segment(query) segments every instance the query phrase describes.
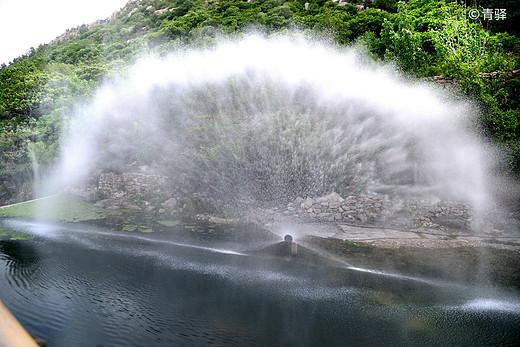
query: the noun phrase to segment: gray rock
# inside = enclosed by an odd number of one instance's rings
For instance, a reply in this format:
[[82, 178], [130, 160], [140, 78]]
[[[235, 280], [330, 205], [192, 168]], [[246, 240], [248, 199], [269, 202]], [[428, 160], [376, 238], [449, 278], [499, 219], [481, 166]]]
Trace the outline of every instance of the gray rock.
[[100, 200], [95, 203], [94, 206], [104, 208], [105, 206], [105, 205], [109, 203], [109, 200], [107, 199], [103, 199], [105, 200]]
[[338, 193], [334, 192], [331, 193], [325, 197], [327, 201], [332, 202], [332, 201], [336, 202], [340, 202], [340, 203], [344, 201], [344, 200]]
[[450, 228], [463, 229], [467, 224], [467, 219], [459, 216], [441, 216], [435, 220], [436, 224]]
[[303, 209], [307, 209], [312, 207], [314, 203], [313, 199], [308, 197], [300, 205], [301, 208]]
[[177, 205], [177, 201], [175, 198], [171, 198], [161, 204], [161, 207], [167, 210], [174, 210]]

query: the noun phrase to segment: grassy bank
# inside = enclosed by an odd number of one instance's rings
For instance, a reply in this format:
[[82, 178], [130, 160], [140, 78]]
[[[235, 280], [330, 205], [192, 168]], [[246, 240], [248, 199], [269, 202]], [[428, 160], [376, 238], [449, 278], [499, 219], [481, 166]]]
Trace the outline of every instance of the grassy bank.
[[77, 222], [106, 218], [107, 216], [119, 213], [116, 211], [112, 211], [97, 207], [87, 202], [81, 197], [70, 195], [56, 195], [50, 197], [29, 201], [0, 208], [0, 217], [15, 217], [34, 218], [52, 221]]

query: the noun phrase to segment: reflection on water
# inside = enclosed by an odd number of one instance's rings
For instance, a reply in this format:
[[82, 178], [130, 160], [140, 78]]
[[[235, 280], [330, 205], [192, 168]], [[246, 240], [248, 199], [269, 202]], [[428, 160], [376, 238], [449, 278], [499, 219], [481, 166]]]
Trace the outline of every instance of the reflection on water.
[[[513, 344], [520, 340], [520, 302], [518, 298], [496, 293], [480, 294], [476, 288], [417, 280], [404, 276], [390, 276], [371, 271], [300, 263], [282, 258], [246, 255], [238, 249], [214, 248], [194, 244], [187, 247], [162, 235], [147, 235], [115, 232], [107, 230], [53, 225], [32, 240], [0, 241], [0, 298], [30, 332], [44, 338], [50, 346], [91, 345], [115, 346], [128, 345], [142, 346], [203, 345], [276, 346], [334, 345], [502, 345]], [[36, 224], [4, 219], [1, 226], [35, 234], [41, 231]]]

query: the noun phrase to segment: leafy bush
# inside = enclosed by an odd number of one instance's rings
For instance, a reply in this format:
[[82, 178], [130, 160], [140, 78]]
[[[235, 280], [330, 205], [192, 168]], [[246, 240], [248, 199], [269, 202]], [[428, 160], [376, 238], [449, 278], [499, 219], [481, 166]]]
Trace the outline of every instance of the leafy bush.
[[415, 30], [413, 20], [407, 13], [407, 9], [403, 2], [399, 2], [399, 12], [395, 20], [398, 28], [394, 28], [394, 23], [385, 18], [383, 25], [383, 29], [381, 32], [381, 41], [386, 46], [385, 59], [392, 60], [396, 60], [404, 70], [417, 74], [424, 66], [427, 60], [426, 54], [422, 49], [422, 45], [421, 34]]

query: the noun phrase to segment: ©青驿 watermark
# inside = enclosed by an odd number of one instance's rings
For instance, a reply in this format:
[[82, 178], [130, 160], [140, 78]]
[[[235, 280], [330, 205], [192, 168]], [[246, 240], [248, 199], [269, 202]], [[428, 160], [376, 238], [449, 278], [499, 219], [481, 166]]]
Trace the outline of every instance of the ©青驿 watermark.
[[480, 18], [484, 20], [505, 20], [507, 17], [507, 13], [506, 9], [500, 8], [488, 8], [480, 9], [474, 8], [469, 10], [468, 9], [467, 14], [470, 19], [476, 20]]

